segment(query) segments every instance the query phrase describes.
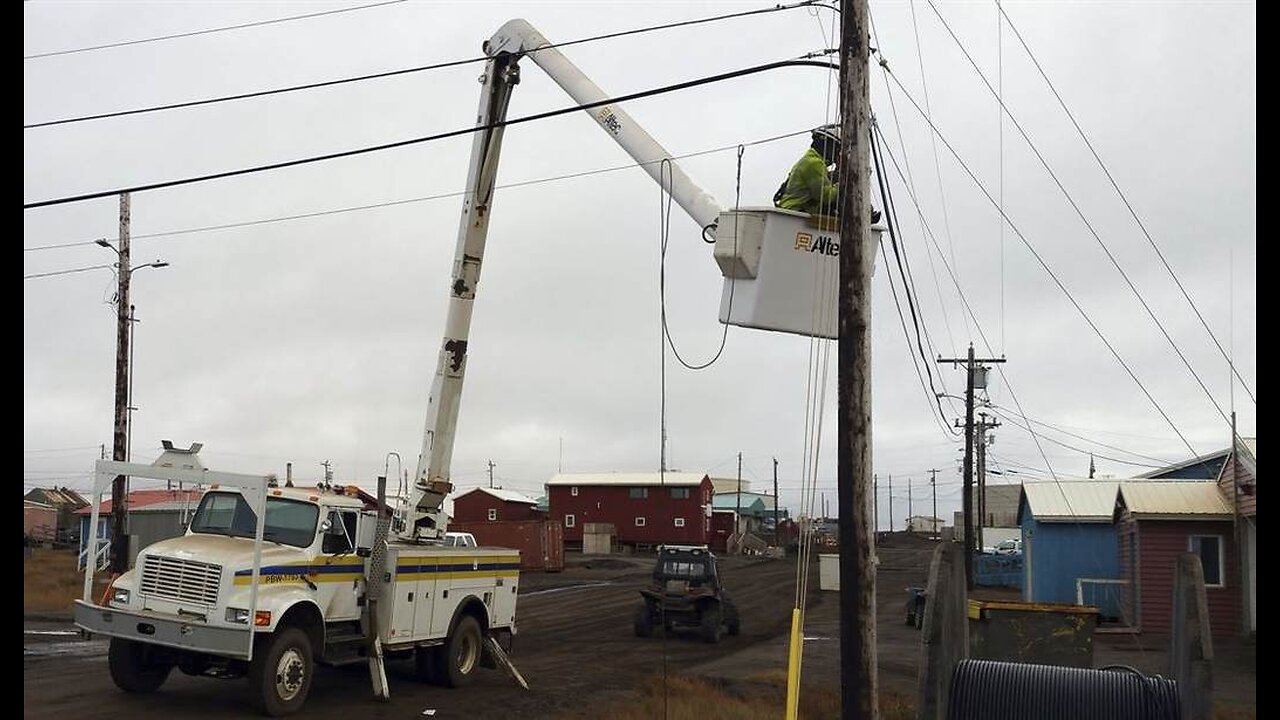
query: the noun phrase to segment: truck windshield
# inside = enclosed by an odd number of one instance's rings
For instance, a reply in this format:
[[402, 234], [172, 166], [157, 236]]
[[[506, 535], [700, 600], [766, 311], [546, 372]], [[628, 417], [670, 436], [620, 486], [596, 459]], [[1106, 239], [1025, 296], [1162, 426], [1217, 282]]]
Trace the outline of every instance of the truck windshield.
[[[252, 509], [240, 494], [212, 492], [204, 496], [191, 523], [191, 532], [253, 538], [256, 528], [257, 518]], [[264, 532], [265, 540], [301, 547], [310, 546], [315, 538], [319, 508], [315, 505], [304, 502], [272, 497], [267, 499]]]

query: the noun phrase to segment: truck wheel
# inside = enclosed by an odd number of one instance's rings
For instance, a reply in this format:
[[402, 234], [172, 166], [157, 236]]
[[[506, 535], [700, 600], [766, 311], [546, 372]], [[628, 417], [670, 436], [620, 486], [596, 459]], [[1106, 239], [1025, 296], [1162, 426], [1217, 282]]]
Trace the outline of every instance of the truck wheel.
[[653, 633], [653, 619], [647, 603], [642, 603], [637, 608], [634, 614], [633, 624], [634, 632], [637, 637], [645, 638], [650, 637]]
[[725, 622], [727, 634], [731, 636], [738, 636], [740, 633], [740, 617], [736, 605], [730, 604], [726, 606], [726, 615]]
[[157, 653], [154, 648], [146, 644], [120, 638], [111, 638], [108, 652], [109, 670], [112, 680], [121, 690], [131, 693], [150, 693], [159, 688], [166, 680], [172, 668], [172, 664], [156, 657]]
[[312, 680], [314, 666], [310, 639], [304, 631], [298, 628], [285, 628], [260, 639], [254, 649], [254, 656], [250, 664], [249, 677], [251, 696], [255, 709], [264, 714], [274, 717], [284, 716], [298, 711], [306, 700]]
[[459, 620], [444, 646], [444, 651], [440, 658], [440, 676], [446, 686], [456, 688], [467, 684], [473, 679], [481, 659], [483, 643], [479, 622], [471, 615], [464, 615]]
[[701, 636], [704, 642], [713, 644], [719, 642], [721, 635], [721, 611], [718, 605], [709, 605], [702, 610], [700, 618], [700, 630]]

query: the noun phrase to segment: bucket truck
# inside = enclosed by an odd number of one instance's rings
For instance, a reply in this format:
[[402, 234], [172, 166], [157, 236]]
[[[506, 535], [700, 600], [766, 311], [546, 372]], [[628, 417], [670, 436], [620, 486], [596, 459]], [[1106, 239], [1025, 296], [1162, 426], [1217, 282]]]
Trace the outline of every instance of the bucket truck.
[[[280, 487], [273, 476], [215, 472], [198, 459], [199, 444], [183, 450], [169, 443], [152, 465], [100, 460], [95, 468], [91, 528], [98, 528], [103, 494], [118, 474], [208, 487], [184, 535], [140, 550], [134, 569], [111, 579], [95, 602], [94, 562], [86, 562], [83, 599], [75, 603], [75, 623], [86, 632], [110, 638], [108, 665], [114, 684], [128, 693], [148, 693], [160, 687], [174, 668], [186, 674], [223, 678], [248, 677], [252, 705], [276, 717], [301, 710], [312, 683], [315, 664], [369, 663], [375, 697], [389, 698], [383, 660], [389, 657], [412, 657], [419, 677], [450, 687], [469, 682], [480, 665], [501, 665], [522, 685], [524, 681], [506, 658], [505, 643], [515, 632], [520, 563], [517, 550], [446, 545], [443, 501], [451, 490], [450, 465], [467, 356], [469, 331], [484, 252], [506, 115], [523, 58], [530, 58], [582, 105], [608, 97], [527, 22], [513, 19], [484, 44], [486, 62], [449, 291], [449, 302], [417, 468], [399, 508], [386, 513], [382, 484], [376, 505], [356, 487]], [[839, 241], [831, 221], [773, 208], [724, 209], [681, 170], [669, 153], [616, 104], [591, 108], [591, 117], [649, 173], [706, 232], [715, 232], [714, 257], [725, 280], [719, 320], [736, 325], [827, 337], [835, 333], [835, 281]], [[90, 559], [99, 540], [88, 538]]]

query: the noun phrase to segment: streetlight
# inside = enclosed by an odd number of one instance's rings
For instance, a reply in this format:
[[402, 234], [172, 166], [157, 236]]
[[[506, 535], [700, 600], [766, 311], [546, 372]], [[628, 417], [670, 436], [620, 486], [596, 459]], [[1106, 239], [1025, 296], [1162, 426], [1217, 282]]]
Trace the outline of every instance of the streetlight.
[[[117, 338], [114, 427], [113, 438], [113, 461], [127, 461], [129, 451], [129, 422], [131, 399], [131, 317], [134, 307], [129, 301], [130, 280], [133, 272], [144, 267], [162, 268], [168, 266], [167, 262], [156, 261], [134, 267], [130, 267], [129, 224], [129, 195], [122, 194], [120, 200], [120, 239], [118, 249], [105, 239], [96, 240], [97, 245], [110, 249], [117, 254], [118, 287], [116, 300], [117, 310]], [[125, 528], [127, 513], [126, 478], [118, 474], [112, 484], [112, 509], [111, 570], [117, 574], [128, 570], [128, 548]]]

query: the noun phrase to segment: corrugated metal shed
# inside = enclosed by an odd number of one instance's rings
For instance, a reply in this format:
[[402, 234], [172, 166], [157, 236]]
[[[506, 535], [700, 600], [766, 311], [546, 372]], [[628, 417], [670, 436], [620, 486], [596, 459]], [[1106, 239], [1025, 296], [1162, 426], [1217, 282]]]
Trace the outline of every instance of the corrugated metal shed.
[[668, 472], [664, 474], [652, 472], [648, 473], [589, 473], [557, 474], [546, 483], [550, 486], [612, 486], [617, 487], [640, 486], [699, 486], [708, 476], [703, 473], [690, 473]]
[[1229, 518], [1233, 515], [1231, 507], [1215, 482], [1139, 480], [1120, 482], [1119, 497], [1124, 506], [1134, 517], [1142, 519], [1161, 518], [1193, 518], [1212, 519]]
[[1022, 484], [1025, 504], [1038, 522], [1075, 522], [1108, 523], [1112, 522], [1119, 482], [1112, 480], [1095, 480], [1091, 481], [1032, 482]]

